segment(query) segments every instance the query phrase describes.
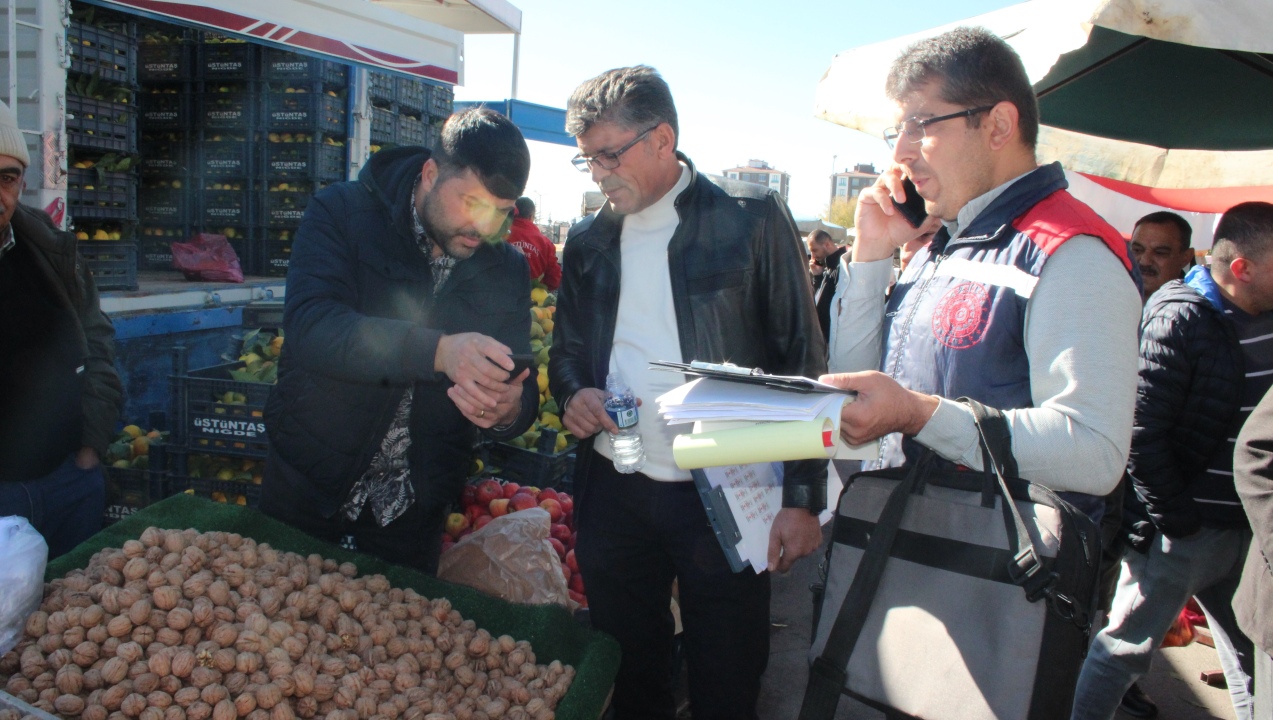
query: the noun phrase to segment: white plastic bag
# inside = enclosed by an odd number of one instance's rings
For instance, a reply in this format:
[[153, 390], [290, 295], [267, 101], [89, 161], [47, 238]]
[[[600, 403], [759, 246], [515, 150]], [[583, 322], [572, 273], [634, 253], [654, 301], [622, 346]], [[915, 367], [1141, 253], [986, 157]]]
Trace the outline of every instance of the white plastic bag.
[[7, 652], [17, 644], [24, 632], [27, 617], [39, 607], [43, 593], [43, 581], [48, 555], [48, 548], [44, 539], [26, 518], [18, 516], [0, 517], [0, 588], [4, 589], [0, 594], [0, 654]]
[[551, 522], [548, 512], [539, 508], [531, 508], [496, 518], [481, 529], [461, 539], [456, 545], [441, 556], [438, 577], [445, 581], [465, 585], [514, 603], [541, 604], [559, 604], [572, 609], [576, 606], [569, 598], [567, 586], [558, 555], [548, 541]]

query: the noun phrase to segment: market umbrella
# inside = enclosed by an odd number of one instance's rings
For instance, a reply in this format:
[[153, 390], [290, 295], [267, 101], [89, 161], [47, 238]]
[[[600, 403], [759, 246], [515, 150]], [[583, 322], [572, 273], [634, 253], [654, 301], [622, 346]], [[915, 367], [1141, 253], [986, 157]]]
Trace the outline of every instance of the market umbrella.
[[1061, 160], [1066, 167], [1107, 182], [1111, 188], [1125, 182], [1187, 197], [1195, 189], [1241, 187], [1243, 191], [1223, 193], [1224, 203], [1240, 199], [1273, 199], [1273, 20], [1273, 3], [1268, 0], [1034, 0], [948, 25], [843, 52], [837, 55], [816, 89], [815, 116], [875, 135], [893, 122], [893, 106], [882, 93], [889, 64], [911, 43], [961, 25], [983, 25], [1009, 42], [1020, 55], [1041, 102], [1040, 161]]

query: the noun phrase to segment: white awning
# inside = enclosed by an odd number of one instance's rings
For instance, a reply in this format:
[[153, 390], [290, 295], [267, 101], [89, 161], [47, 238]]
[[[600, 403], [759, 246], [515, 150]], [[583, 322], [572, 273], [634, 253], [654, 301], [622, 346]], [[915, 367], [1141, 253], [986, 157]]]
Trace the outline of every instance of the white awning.
[[471, 34], [494, 34], [521, 33], [522, 12], [505, 0], [367, 0], [373, 4]]
[[[486, 26], [493, 27], [513, 15], [520, 28], [520, 11], [502, 0], [475, 0], [471, 3], [433, 0], [392, 0], [384, 2], [365, 0], [208, 0], [193, 3], [183, 0], [93, 0], [94, 4], [126, 10], [163, 20], [195, 25], [312, 54], [328, 55], [337, 60], [407, 74], [450, 84], [462, 84], [463, 37], [467, 27], [478, 25], [477, 16], [489, 18]], [[432, 13], [412, 12], [408, 15], [390, 8], [394, 6], [434, 5]], [[491, 7], [502, 19], [498, 20], [486, 8]], [[496, 32], [490, 29], [470, 32]]]

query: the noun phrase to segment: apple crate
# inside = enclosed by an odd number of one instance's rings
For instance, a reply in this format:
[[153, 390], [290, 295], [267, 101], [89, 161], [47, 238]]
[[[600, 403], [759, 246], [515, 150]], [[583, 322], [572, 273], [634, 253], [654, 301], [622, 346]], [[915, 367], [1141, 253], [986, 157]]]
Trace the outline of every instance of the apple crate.
[[159, 129], [184, 130], [194, 125], [192, 94], [179, 90], [175, 92], [144, 92], [139, 95], [140, 121], [143, 131]]
[[140, 81], [146, 84], [158, 82], [187, 82], [193, 79], [194, 46], [189, 40], [175, 40], [170, 42], [143, 42], [138, 47], [137, 74]]
[[190, 144], [186, 141], [184, 133], [174, 132], [160, 132], [143, 135], [140, 144], [139, 171], [144, 175], [175, 177], [183, 177], [190, 174], [189, 160], [191, 149]]
[[139, 229], [138, 256], [139, 269], [148, 270], [169, 270], [173, 269], [171, 243], [176, 242], [185, 242], [191, 237], [190, 227], [183, 225], [174, 225], [170, 226], [147, 224]]
[[171, 495], [168, 473], [163, 469], [166, 464], [166, 449], [157, 443], [150, 446], [150, 467], [145, 469], [128, 467], [120, 468], [108, 465], [103, 466], [106, 489], [106, 502], [103, 525], [108, 525], [123, 519], [144, 508]]
[[199, 145], [200, 153], [199, 167], [203, 177], [227, 177], [246, 178], [253, 174], [255, 165], [253, 161], [259, 145], [248, 139], [234, 139], [214, 140], [205, 138]]
[[346, 99], [330, 95], [318, 88], [301, 88], [307, 92], [283, 92], [273, 89], [267, 94], [264, 123], [270, 130], [297, 130], [334, 133], [343, 136], [347, 133]]
[[395, 110], [372, 106], [371, 111], [371, 124], [370, 139], [372, 144], [396, 143], [397, 131], [397, 115]]
[[368, 71], [368, 95], [371, 102], [379, 104], [391, 104], [394, 100], [396, 93], [396, 77], [390, 74], [376, 71]]
[[429, 102], [427, 110], [430, 115], [437, 118], [445, 118], [450, 116], [454, 109], [454, 94], [453, 90], [450, 86], [434, 85], [429, 85]]
[[428, 108], [429, 95], [427, 84], [417, 78], [399, 77], [396, 80], [396, 101], [402, 109], [417, 112], [426, 112]]
[[242, 81], [258, 77], [260, 52], [258, 45], [210, 32], [204, 32], [203, 42], [199, 46], [198, 75], [205, 80], [221, 80]]
[[[483, 445], [479, 452], [488, 471], [502, 479], [515, 481], [520, 484], [543, 488], [556, 488], [569, 483], [575, 461], [575, 446], [571, 445], [558, 452], [539, 452], [502, 442], [491, 442]], [[555, 431], [544, 431], [537, 445], [549, 451], [553, 448], [557, 435]]]
[[312, 190], [307, 188], [290, 190], [266, 190], [263, 194], [263, 207], [262, 212], [265, 226], [273, 228], [293, 228], [298, 227], [303, 217], [305, 209], [312, 195]]
[[292, 247], [292, 240], [295, 229], [266, 229], [263, 263], [261, 270], [263, 275], [275, 277], [286, 277], [290, 263], [290, 255]]
[[68, 210], [73, 217], [81, 220], [95, 219], [136, 220], [136, 176], [127, 172], [99, 172], [95, 169], [70, 168], [68, 172], [67, 199]]
[[225, 85], [214, 91], [206, 91], [201, 94], [201, 116], [205, 127], [218, 128], [247, 129], [255, 126], [258, 107], [258, 95], [241, 87]]
[[132, 86], [136, 83], [137, 47], [132, 37], [127, 34], [85, 24], [72, 19], [66, 33], [68, 49], [71, 57], [70, 71], [89, 75], [96, 74], [104, 80], [124, 85]]
[[299, 54], [276, 48], [265, 48], [264, 62], [265, 78], [272, 80], [311, 83], [320, 83], [333, 87], [342, 88], [348, 86], [349, 67], [343, 64]]
[[187, 223], [190, 218], [190, 193], [185, 187], [172, 187], [167, 181], [149, 182], [143, 180], [138, 202], [140, 219], [144, 222], [178, 225]]
[[[233, 455], [263, 459], [269, 453], [264, 418], [264, 408], [273, 384], [235, 381], [231, 378], [230, 371], [243, 369], [246, 363], [234, 362], [193, 370], [176, 378], [178, 390], [177, 396], [182, 442], [189, 451]], [[246, 398], [241, 404], [226, 402], [227, 393], [236, 393]]]
[[254, 194], [250, 189], [250, 183], [240, 183], [241, 189], [209, 189], [210, 183], [205, 182], [204, 190], [201, 192], [202, 206], [201, 216], [205, 226], [217, 228], [228, 226], [244, 227], [254, 225], [254, 209], [253, 204]]
[[320, 141], [315, 142], [271, 142], [267, 144], [265, 156], [265, 170], [268, 178], [309, 179], [329, 182], [345, 180], [347, 176], [347, 148], [343, 145], [335, 145]]
[[421, 118], [403, 114], [398, 116], [397, 137], [397, 142], [402, 145], [423, 145], [427, 137], [426, 130], [427, 123]]
[[136, 106], [69, 94], [66, 98], [66, 112], [65, 121], [68, 143], [73, 146], [115, 152], [136, 153]]
[[94, 282], [99, 290], [136, 290], [138, 286], [137, 273], [137, 244], [133, 242], [80, 240], [77, 244], [77, 250], [94, 277]]

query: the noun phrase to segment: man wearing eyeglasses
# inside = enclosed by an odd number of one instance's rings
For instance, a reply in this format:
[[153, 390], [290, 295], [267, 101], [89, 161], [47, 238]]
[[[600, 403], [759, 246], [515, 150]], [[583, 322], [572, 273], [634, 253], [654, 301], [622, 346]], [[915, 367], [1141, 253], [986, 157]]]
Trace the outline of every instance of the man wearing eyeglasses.
[[122, 386], [114, 365], [112, 322], [100, 310], [98, 293], [90, 272], [77, 254], [75, 236], [57, 229], [45, 213], [19, 204], [30, 154], [11, 108], [0, 102], [0, 398], [0, 516], [25, 516], [47, 541], [51, 558], [64, 554], [101, 528], [105, 499], [105, 483], [99, 460], [114, 436], [122, 399]]
[[[675, 432], [650, 410], [656, 397], [684, 382], [678, 375], [648, 371], [648, 360], [732, 362], [780, 374], [816, 376], [825, 365], [825, 345], [818, 325], [798, 231], [781, 197], [763, 187], [702, 176], [677, 148], [678, 123], [669, 88], [652, 67], [613, 69], [577, 87], [567, 106], [567, 130], [578, 139], [577, 168], [590, 174], [609, 201], [599, 212], [574, 226], [567, 241], [549, 373], [554, 396], [565, 402], [564, 425], [582, 441], [577, 453], [577, 554], [594, 625], [617, 638], [624, 652], [612, 700], [618, 718], [674, 718], [673, 620], [669, 608], [673, 578], [678, 584], [692, 713], [696, 720], [755, 718], [759, 683], [768, 657], [769, 576], [749, 569], [732, 574], [688, 472], [677, 467], [670, 451]], [[769, 551], [769, 566], [784, 571], [821, 543], [817, 513], [825, 507], [826, 461], [786, 463], [782, 507], [775, 517]], [[618, 430], [603, 408], [606, 374], [619, 371], [647, 408], [639, 425], [647, 460], [641, 473], [621, 474], [614, 469], [607, 435]]]
[[[966, 396], [1006, 412], [1021, 476], [1061, 492], [1082, 510], [1099, 520], [1104, 497], [1116, 487], [1128, 459], [1136, 387], [1139, 296], [1125, 240], [1093, 211], [1070, 196], [1060, 164], [1038, 166], [1034, 152], [1039, 125], [1037, 101], [1018, 55], [1003, 41], [983, 28], [959, 28], [912, 45], [892, 64], [885, 91], [896, 107], [896, 126], [885, 131], [895, 162], [860, 198], [856, 216], [857, 241], [841, 273], [841, 291], [835, 301], [830, 366], [838, 373], [827, 380], [860, 393], [842, 412], [842, 433], [854, 444], [882, 438], [879, 466], [899, 466], [929, 447], [945, 462], [981, 470], [982, 458], [971, 410], [955, 399]], [[935, 226], [939, 229], [928, 246], [919, 251], [886, 300], [893, 250]], [[903, 178], [913, 181], [930, 219], [914, 228], [889, 199], [904, 201]]]

